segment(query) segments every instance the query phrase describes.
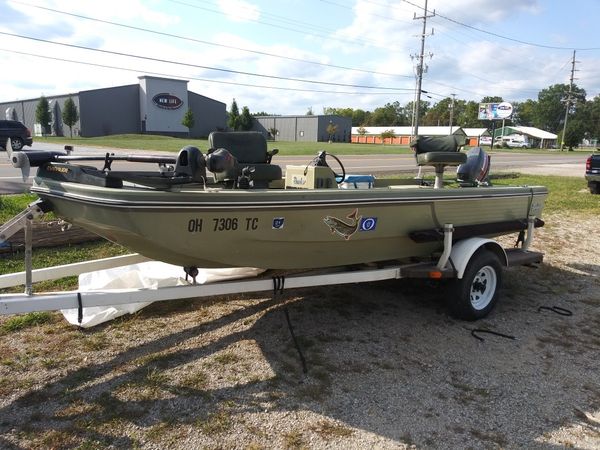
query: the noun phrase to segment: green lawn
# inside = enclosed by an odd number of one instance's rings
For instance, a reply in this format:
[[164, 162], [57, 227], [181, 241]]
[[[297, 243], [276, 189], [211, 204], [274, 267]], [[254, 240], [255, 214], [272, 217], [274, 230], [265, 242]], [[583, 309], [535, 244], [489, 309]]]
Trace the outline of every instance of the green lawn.
[[[154, 151], [163, 151], [176, 152], [186, 145], [194, 145], [204, 152], [208, 149], [208, 139], [177, 138], [149, 135], [135, 135], [127, 134], [93, 138], [39, 137], [34, 138], [36, 142], [45, 142], [71, 145], [75, 147], [80, 146], [91, 146]], [[326, 150], [338, 155], [399, 154], [408, 154], [412, 152], [408, 146], [339, 143], [268, 141], [269, 150], [277, 148], [280, 155], [294, 156], [299, 155], [313, 155], [322, 150]]]
[[539, 185], [546, 186], [550, 192], [545, 204], [544, 213], [551, 213], [560, 211], [565, 212], [582, 212], [596, 214], [600, 209], [600, 195], [592, 195], [587, 187], [587, 181], [582, 177], [537, 176], [530, 175], [512, 174], [509, 176], [504, 176], [500, 178], [492, 179], [493, 185]]
[[[186, 145], [193, 145], [205, 152], [208, 148], [208, 139], [177, 138], [164, 136], [150, 135], [126, 134], [91, 138], [76, 137], [71, 139], [67, 137], [34, 137], [34, 148], [36, 142], [45, 142], [78, 146], [91, 146], [154, 151], [163, 151], [176, 152]], [[310, 142], [267, 141], [269, 150], [275, 148], [279, 149], [281, 155], [293, 156], [298, 155], [313, 155], [323, 149], [338, 155], [398, 154], [409, 154], [413, 151], [407, 146], [393, 145]], [[499, 152], [540, 153], [555, 153], [569, 155], [569, 151], [564, 151], [541, 149], [515, 149], [495, 147], [492, 153]], [[594, 149], [577, 149], [575, 151], [588, 153]], [[489, 153], [489, 147], [484, 147]]]

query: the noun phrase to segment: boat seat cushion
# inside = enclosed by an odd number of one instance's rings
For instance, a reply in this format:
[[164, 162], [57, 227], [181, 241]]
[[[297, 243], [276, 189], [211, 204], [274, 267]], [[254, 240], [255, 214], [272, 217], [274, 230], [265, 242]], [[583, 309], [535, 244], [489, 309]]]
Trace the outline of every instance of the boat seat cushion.
[[281, 167], [270, 163], [271, 156], [267, 149], [267, 143], [265, 137], [259, 132], [212, 132], [209, 136], [209, 147], [214, 149], [223, 148], [229, 151], [236, 159], [238, 163], [237, 168], [224, 173], [215, 174], [217, 181], [234, 180], [241, 174], [241, 170], [249, 166], [253, 171], [251, 176], [255, 187], [268, 187], [268, 183], [282, 178], [282, 171]]
[[457, 166], [466, 162], [468, 156], [464, 153], [458, 152], [426, 152], [428, 153], [417, 154], [417, 163], [419, 166], [426, 165], [444, 165]]
[[208, 140], [209, 148], [215, 149], [222, 148], [227, 150], [241, 163], [268, 163], [268, 157], [267, 143], [265, 137], [259, 132], [211, 132]]
[[456, 135], [451, 135], [447, 136], [438, 137], [426, 136], [419, 136], [409, 144], [417, 154], [421, 154], [431, 152], [458, 152], [462, 146], [466, 145], [466, 136]]

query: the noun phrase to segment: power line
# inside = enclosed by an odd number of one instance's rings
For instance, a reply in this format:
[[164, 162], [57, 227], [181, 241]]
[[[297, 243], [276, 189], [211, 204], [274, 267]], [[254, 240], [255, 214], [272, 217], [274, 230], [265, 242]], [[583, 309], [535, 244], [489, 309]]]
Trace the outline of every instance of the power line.
[[290, 81], [313, 84], [368, 89], [379, 89], [393, 91], [409, 91], [410, 89], [406, 88], [375, 86], [352, 84], [341, 83], [313, 80], [262, 74], [208, 66], [181, 62], [177, 61], [138, 55], [127, 53], [94, 48], [72, 44], [57, 42], [49, 40], [0, 31], [0, 35], [15, 37], [45, 43], [101, 53], [146, 60], [150, 61], [204, 69], [234, 74], [251, 76], [270, 79]]
[[412, 76], [370, 70], [309, 60], [281, 55], [224, 44], [217, 43], [181, 35], [154, 30], [101, 19], [51, 8], [13, 0], [12, 2], [17, 4], [72, 17], [96, 22], [132, 30], [145, 32], [161, 36], [173, 38], [201, 44], [213, 46], [251, 53], [260, 55], [309, 64], [321, 66], [372, 74], [378, 75], [411, 78]]
[[[290, 31], [301, 34], [305, 36], [308, 34], [322, 38], [340, 41], [347, 45], [348, 39], [337, 38], [334, 36], [322, 34], [314, 32], [308, 33], [306, 29], [299, 29], [291, 28], [276, 24], [270, 23], [255, 19], [247, 19], [249, 21], [275, 28]], [[167, 1], [197, 9], [210, 12], [216, 14], [225, 15], [222, 11], [215, 10], [213, 9], [192, 4], [179, 0], [167, 0]], [[375, 42], [366, 40], [355, 40], [353, 41], [362, 45], [367, 45], [379, 48], [385, 49], [386, 47], [379, 45]]]
[[[578, 48], [559, 46], [554, 46], [543, 44], [535, 43], [505, 36], [464, 23], [457, 20], [436, 12], [437, 16], [458, 25], [475, 31], [493, 36], [502, 39], [534, 47], [559, 50], [574, 50], [585, 51], [600, 50], [600, 47]], [[422, 10], [424, 8], [419, 5], [417, 5], [408, 0], [401, 0], [404, 2]], [[374, 3], [367, 0], [364, 0], [370, 3]]]
[[[142, 73], [147, 75], [151, 75], [182, 79], [188, 79], [210, 83], [259, 88], [264, 89], [281, 90], [286, 91], [303, 92], [333, 94], [356, 95], [390, 95], [390, 92], [335, 91], [328, 91], [309, 89], [282, 87], [235, 82], [219, 80], [214, 80], [189, 76], [182, 77], [181, 75], [177, 75], [166, 73], [142, 70], [116, 66], [80, 61], [31, 53], [0, 48], [0, 51], [56, 61], [65, 62], [76, 64], [131, 72]], [[407, 93], [398, 93], [395, 95], [403, 95]]]

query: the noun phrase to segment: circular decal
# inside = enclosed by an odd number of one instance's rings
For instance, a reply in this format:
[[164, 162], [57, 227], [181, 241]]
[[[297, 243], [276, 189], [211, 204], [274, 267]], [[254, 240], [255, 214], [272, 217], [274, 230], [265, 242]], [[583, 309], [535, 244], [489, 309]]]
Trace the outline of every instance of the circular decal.
[[507, 118], [511, 116], [513, 112], [513, 107], [511, 103], [505, 102], [501, 102], [503, 103], [498, 104], [496, 112], [497, 117], [501, 119], [503, 119]]
[[367, 217], [362, 220], [360, 226], [361, 231], [370, 231], [375, 229], [376, 228], [377, 220], [375, 217]]

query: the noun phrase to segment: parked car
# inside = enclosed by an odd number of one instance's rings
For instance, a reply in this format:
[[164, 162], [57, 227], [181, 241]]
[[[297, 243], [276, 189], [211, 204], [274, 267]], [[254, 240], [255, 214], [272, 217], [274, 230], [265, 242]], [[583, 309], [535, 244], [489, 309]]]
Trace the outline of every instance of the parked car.
[[531, 143], [527, 139], [527, 138], [520, 135], [512, 135], [510, 136], [499, 136], [495, 138], [495, 145], [500, 147], [519, 148], [531, 148]]
[[586, 170], [585, 177], [587, 181], [589, 189], [592, 194], [600, 194], [600, 153], [595, 153], [587, 158], [586, 165]]
[[0, 120], [0, 147], [5, 150], [6, 148], [6, 142], [9, 137], [11, 140], [12, 146], [12, 150], [19, 151], [25, 146], [31, 146], [33, 142], [30, 130], [21, 122], [13, 120]]

